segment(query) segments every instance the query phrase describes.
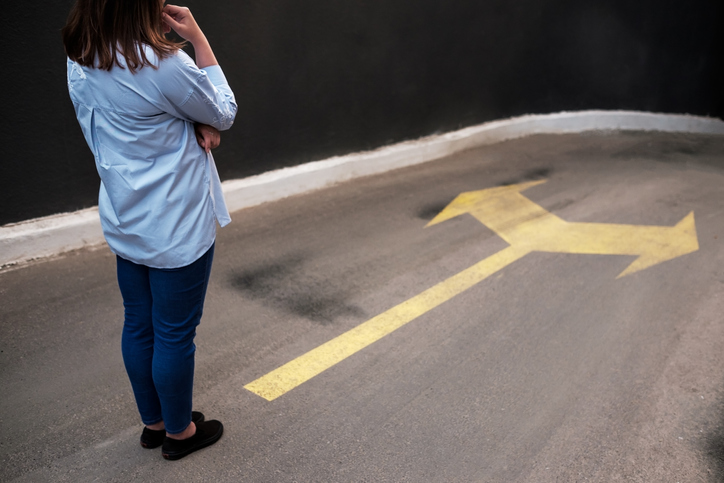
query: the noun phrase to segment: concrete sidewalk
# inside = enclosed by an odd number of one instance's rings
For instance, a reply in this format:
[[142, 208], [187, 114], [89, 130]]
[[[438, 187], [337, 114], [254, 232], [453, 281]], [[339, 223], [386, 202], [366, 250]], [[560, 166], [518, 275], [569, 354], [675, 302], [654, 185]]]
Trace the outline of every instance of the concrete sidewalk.
[[[585, 134], [538, 135], [476, 148], [446, 158], [236, 212], [231, 225], [220, 232], [204, 318], [197, 337], [196, 408], [224, 422], [227, 432], [218, 444], [177, 462], [165, 462], [157, 450], [144, 450], [138, 443], [141, 427], [120, 356], [121, 301], [115, 281], [114, 259], [105, 247], [75, 251], [62, 257], [0, 272], [0, 481], [256, 481], [433, 481], [490, 482], [513, 481], [724, 481], [724, 295], [724, 135], [595, 131]], [[248, 384], [509, 247], [496, 230], [465, 214], [425, 229], [425, 225], [461, 193], [546, 179], [522, 193], [527, 201], [571, 223], [672, 227], [694, 211], [698, 249], [617, 279], [636, 256], [534, 252], [523, 256], [270, 402], [247, 389]]]

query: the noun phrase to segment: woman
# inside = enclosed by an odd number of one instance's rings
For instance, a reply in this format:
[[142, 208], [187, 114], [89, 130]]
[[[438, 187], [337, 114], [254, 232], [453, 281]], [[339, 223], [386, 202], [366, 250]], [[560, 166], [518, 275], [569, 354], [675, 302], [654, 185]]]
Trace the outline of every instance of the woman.
[[[205, 421], [202, 413], [192, 412], [195, 330], [200, 320], [212, 262], [217, 220], [222, 227], [230, 221], [210, 150], [220, 144], [219, 131], [231, 128], [237, 109], [234, 96], [204, 34], [187, 8], [163, 4], [163, 0], [77, 0], [62, 33], [68, 61], [68, 87], [83, 134], [94, 156], [100, 178], [99, 211], [105, 238], [117, 258], [117, 275], [125, 310], [121, 351], [144, 427], [140, 442], [145, 448], [161, 447], [165, 459], [178, 459], [218, 441], [224, 429], [220, 421]], [[183, 45], [164, 38], [171, 29], [194, 46], [196, 63], [179, 48]]]

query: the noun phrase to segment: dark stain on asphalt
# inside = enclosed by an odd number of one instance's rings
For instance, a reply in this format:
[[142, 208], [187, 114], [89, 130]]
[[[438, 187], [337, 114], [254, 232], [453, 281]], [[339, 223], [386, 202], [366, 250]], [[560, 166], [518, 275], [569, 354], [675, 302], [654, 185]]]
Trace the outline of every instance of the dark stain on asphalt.
[[545, 179], [549, 177], [553, 169], [543, 167], [525, 171], [521, 176], [511, 179], [505, 181], [498, 184], [498, 186], [507, 186], [522, 183], [524, 182]]
[[711, 463], [711, 481], [721, 482], [724, 481], [724, 402], [720, 396], [717, 404], [720, 416], [718, 424], [707, 432], [705, 442], [705, 448], [706, 454]]
[[350, 316], [355, 317], [364, 317], [366, 313], [358, 307], [347, 302], [348, 296], [336, 281], [318, 277], [305, 269], [305, 260], [303, 256], [295, 255], [271, 263], [234, 273], [231, 279], [231, 285], [246, 296], [252, 299], [261, 301], [265, 304], [305, 318], [323, 325], [329, 325], [340, 317]]
[[[724, 152], [724, 139], [685, 133], [667, 133], [660, 136], [649, 136], [643, 141], [635, 143], [611, 154], [612, 158], [625, 159], [650, 158], [662, 162], [672, 162], [687, 161], [693, 156], [703, 157], [712, 156], [719, 161], [719, 166], [723, 165], [721, 156]], [[707, 164], [711, 164], [711, 160], [703, 160]]]
[[446, 201], [432, 203], [425, 205], [418, 210], [417, 215], [418, 218], [428, 221], [432, 220], [438, 214], [451, 202], [452, 202], [455, 197], [453, 197]]

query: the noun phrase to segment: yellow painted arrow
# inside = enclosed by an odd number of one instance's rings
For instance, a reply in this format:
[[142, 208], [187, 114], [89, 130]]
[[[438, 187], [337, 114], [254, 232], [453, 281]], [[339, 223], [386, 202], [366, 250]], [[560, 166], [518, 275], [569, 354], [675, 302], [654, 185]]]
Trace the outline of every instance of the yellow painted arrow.
[[521, 195], [522, 191], [545, 181], [534, 182], [462, 193], [427, 225], [433, 225], [462, 214], [468, 213], [493, 230], [511, 245], [506, 248], [440, 283], [297, 358], [245, 386], [250, 391], [270, 401], [282, 395], [355, 353], [450, 299], [533, 251], [568, 253], [634, 255], [639, 256], [619, 277], [627, 275], [665, 261], [698, 250], [693, 211], [673, 227], [583, 223], [566, 222]]
[[673, 227], [567, 222], [547, 211], [521, 194], [522, 191], [545, 182], [544, 180], [463, 193], [456, 198], [427, 225], [433, 225], [468, 212], [511, 245], [526, 253], [534, 251], [564, 253], [621, 255], [638, 255], [637, 259], [618, 276], [622, 277], [665, 261], [699, 250], [693, 211]]

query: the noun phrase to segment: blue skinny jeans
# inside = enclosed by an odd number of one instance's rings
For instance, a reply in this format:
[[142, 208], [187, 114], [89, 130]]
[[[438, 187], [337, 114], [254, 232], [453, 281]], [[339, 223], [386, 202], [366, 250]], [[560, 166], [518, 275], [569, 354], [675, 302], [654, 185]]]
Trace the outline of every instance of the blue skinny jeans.
[[125, 366], [143, 423], [149, 425], [164, 421], [167, 433], [176, 434], [183, 432], [191, 422], [196, 328], [200, 321], [213, 258], [214, 249], [213, 245], [204, 255], [188, 266], [175, 269], [158, 269], [136, 264], [117, 256], [117, 277], [125, 308], [125, 319], [122, 336], [122, 353]]

